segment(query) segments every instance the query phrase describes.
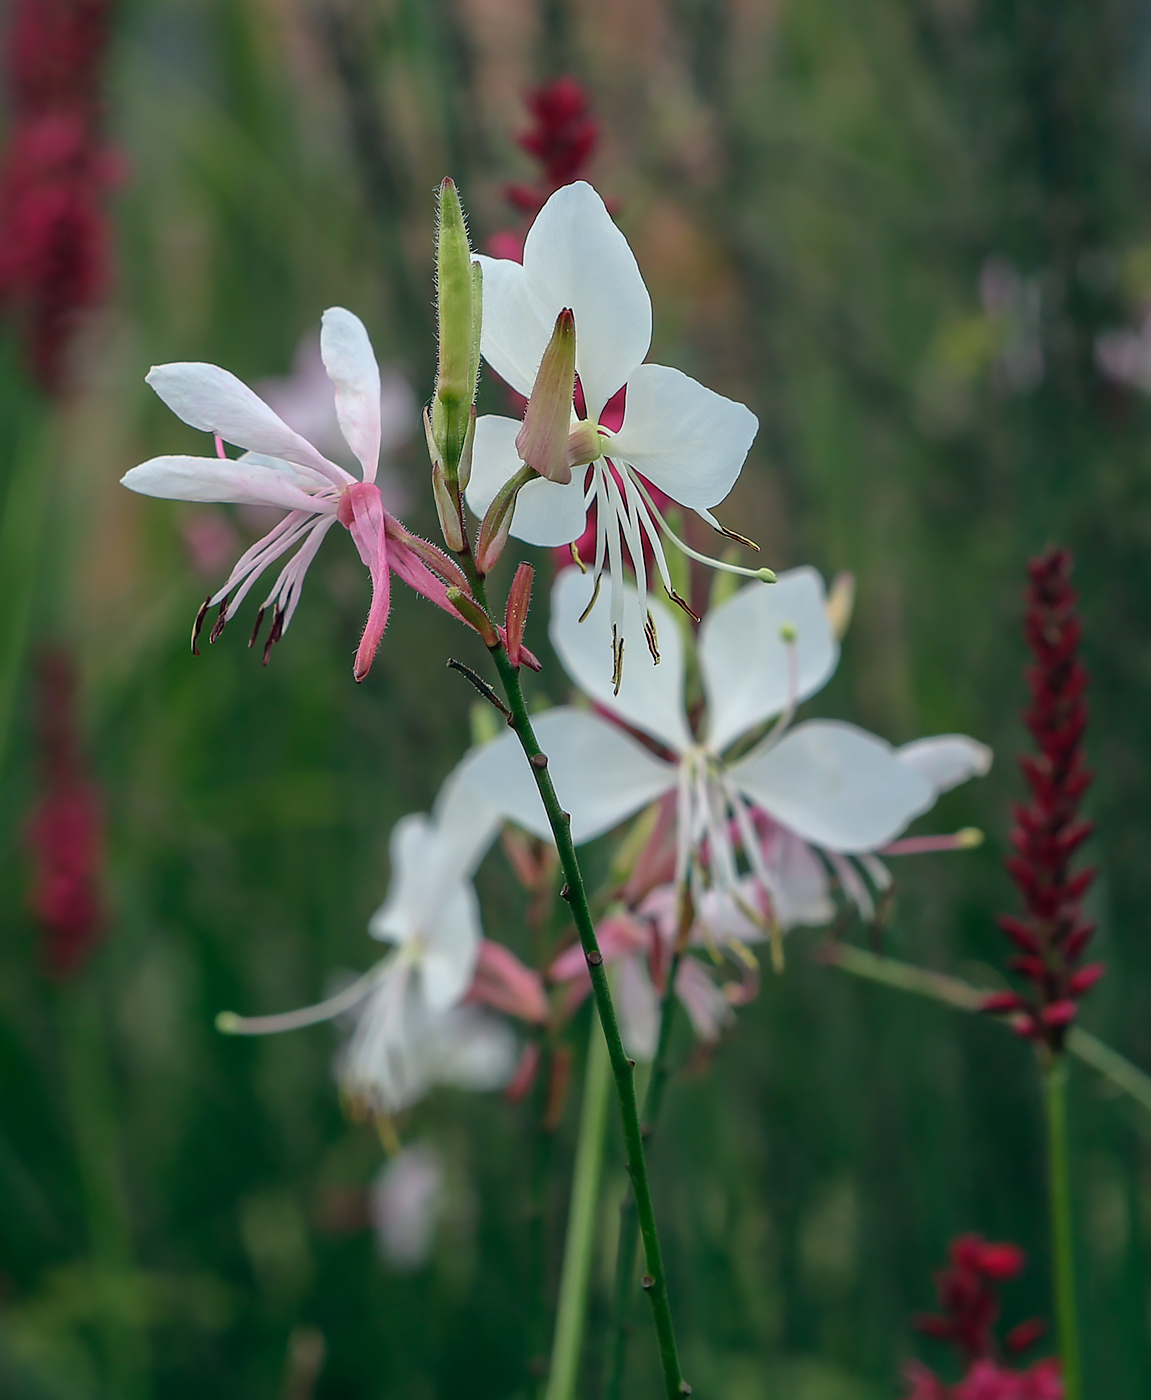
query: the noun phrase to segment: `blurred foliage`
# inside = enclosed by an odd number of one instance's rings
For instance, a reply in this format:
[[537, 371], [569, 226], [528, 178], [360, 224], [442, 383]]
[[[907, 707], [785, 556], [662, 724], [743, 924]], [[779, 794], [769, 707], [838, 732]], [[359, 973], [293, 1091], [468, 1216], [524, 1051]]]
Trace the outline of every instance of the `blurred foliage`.
[[[764, 426], [726, 517], [762, 541], [767, 561], [857, 572], [858, 607], [838, 677], [812, 708], [857, 719], [895, 741], [958, 728], [997, 747], [994, 774], [940, 804], [932, 828], [984, 827], [983, 851], [904, 862], [887, 947], [917, 961], [994, 981], [1004, 952], [992, 915], [1013, 900], [1001, 863], [1022, 742], [1020, 600], [1025, 558], [1053, 539], [1076, 551], [1093, 692], [1095, 913], [1110, 974], [1087, 1002], [1086, 1025], [1150, 1066], [1151, 908], [1151, 408], [1095, 370], [1095, 336], [1139, 317], [1148, 288], [1151, 9], [1132, 0], [1055, 8], [1035, 0], [615, 0], [155, 0], [122, 4], [109, 89], [109, 118], [129, 168], [117, 205], [119, 288], [77, 347], [78, 391], [58, 410], [37, 401], [7, 340], [0, 373], [8, 614], [0, 698], [28, 642], [64, 640], [82, 661], [89, 750], [106, 798], [113, 927], [81, 983], [57, 988], [44, 978], [25, 901], [24, 822], [34, 788], [31, 686], [19, 681], [4, 750], [0, 1067], [0, 1390], [17, 1400], [527, 1396], [547, 1309], [525, 1261], [532, 1109], [441, 1091], [399, 1126], [438, 1144], [449, 1162], [453, 1201], [431, 1266], [403, 1276], [379, 1262], [368, 1225], [366, 1192], [384, 1157], [372, 1130], [340, 1115], [327, 1027], [256, 1043], [222, 1039], [211, 1028], [218, 1009], [267, 1012], [315, 1000], [336, 971], [367, 965], [366, 923], [387, 887], [386, 836], [400, 814], [425, 808], [467, 743], [469, 693], [443, 660], [475, 647], [423, 602], [403, 593], [369, 682], [356, 689], [349, 672], [368, 585], [344, 537], [325, 546], [292, 629], [266, 670], [243, 645], [243, 617], [196, 663], [185, 632], [212, 577], [197, 578], [185, 542], [198, 515], [247, 540], [243, 516], [134, 498], [116, 485], [123, 469], [157, 452], [199, 449], [141, 382], [150, 362], [200, 357], [252, 380], [282, 372], [325, 305], [349, 304], [422, 397], [430, 387], [432, 191], [445, 170], [460, 183], [478, 244], [509, 223], [501, 186], [526, 168], [514, 145], [525, 87], [564, 70], [589, 84], [605, 137], [595, 176], [636, 247], [656, 308], [655, 356], [752, 405]], [[892, 1396], [949, 1237], [968, 1229], [1023, 1244], [1033, 1263], [1010, 1297], [1011, 1321], [1049, 1309], [1039, 1095], [1028, 1050], [1005, 1031], [818, 967], [803, 934], [710, 1064], [684, 1058], [653, 1159], [687, 1373], [701, 1396], [842, 1400]], [[1093, 1400], [1123, 1400], [1151, 1389], [1151, 1126], [1080, 1067], [1072, 1075], [1086, 1373]], [[525, 951], [521, 899], [494, 856], [480, 874], [488, 931]], [[547, 1210], [548, 1274], [555, 1287], [574, 1109], [568, 1106]], [[433, 528], [416, 441], [397, 455], [417, 527]], [[607, 1275], [597, 1277], [586, 1393], [596, 1395], [606, 1327]], [[637, 1327], [633, 1393], [656, 1394], [654, 1351]], [[539, 696], [563, 696], [554, 664], [537, 683]], [[609, 1242], [622, 1174], [603, 1205]]]

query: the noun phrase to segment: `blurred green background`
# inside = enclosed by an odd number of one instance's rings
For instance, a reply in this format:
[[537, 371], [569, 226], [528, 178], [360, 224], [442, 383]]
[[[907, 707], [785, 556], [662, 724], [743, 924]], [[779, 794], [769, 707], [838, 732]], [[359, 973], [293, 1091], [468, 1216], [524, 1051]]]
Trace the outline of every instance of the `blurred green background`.
[[[1151, 410], [1139, 389], [1100, 372], [1099, 337], [1139, 325], [1151, 288], [1151, 8], [1141, 0], [1084, 5], [1002, 0], [126, 0], [118, 11], [107, 86], [109, 128], [128, 165], [114, 204], [117, 284], [76, 345], [77, 389], [53, 407], [30, 386], [11, 330], [0, 347], [7, 597], [0, 899], [0, 1393], [15, 1400], [308, 1400], [529, 1396], [546, 1321], [524, 1257], [530, 1106], [441, 1090], [400, 1123], [404, 1139], [434, 1141], [448, 1162], [451, 1202], [429, 1265], [404, 1275], [378, 1257], [366, 1197], [384, 1156], [373, 1130], [341, 1116], [330, 1026], [254, 1043], [217, 1036], [214, 1013], [279, 1011], [322, 996], [334, 972], [368, 965], [367, 918], [387, 891], [387, 835], [399, 815], [426, 807], [468, 743], [470, 691], [443, 663], [477, 650], [426, 603], [399, 589], [386, 643], [362, 688], [349, 674], [369, 585], [346, 539], [334, 536], [315, 566], [290, 634], [265, 670], [243, 644], [254, 604], [198, 662], [187, 651], [191, 617], [253, 528], [239, 513], [141, 499], [117, 486], [124, 469], [158, 452], [203, 450], [142, 383], [150, 363], [204, 358], [253, 381], [283, 373], [326, 305], [350, 305], [421, 401], [432, 383], [432, 196], [444, 172], [458, 180], [478, 245], [516, 222], [502, 189], [532, 171], [516, 145], [526, 89], [562, 72], [585, 82], [603, 131], [592, 174], [632, 241], [656, 306], [653, 356], [752, 406], [762, 430], [724, 518], [761, 541], [767, 563], [856, 572], [858, 605], [838, 675], [811, 712], [854, 719], [894, 741], [959, 729], [996, 747], [992, 776], [945, 799], [924, 829], [984, 828], [983, 850], [904, 861], [886, 947], [905, 958], [994, 982], [1005, 953], [993, 914], [1015, 904], [1002, 864], [1023, 743], [1021, 601], [1026, 559], [1051, 541], [1075, 550], [1092, 690], [1094, 916], [1109, 975], [1087, 1001], [1083, 1024], [1151, 1068]], [[679, 1075], [653, 1160], [687, 1372], [697, 1395], [733, 1400], [875, 1400], [898, 1395], [907, 1357], [943, 1361], [912, 1329], [952, 1235], [971, 1230], [1024, 1245], [1032, 1265], [1007, 1294], [1007, 1320], [1049, 1312], [1041, 1121], [1032, 1054], [1007, 1031], [820, 968], [804, 933], [712, 1061]], [[1077, 1065], [1072, 1080], [1085, 1368], [1091, 1400], [1151, 1394], [1151, 1122]], [[37, 786], [30, 657], [48, 640], [71, 648], [81, 673], [85, 742], [107, 808], [107, 941], [81, 976], [62, 987], [46, 979], [27, 902], [26, 820]], [[523, 949], [522, 903], [496, 853], [480, 873], [488, 932]], [[410, 525], [434, 530], [417, 435], [394, 456]], [[548, 1230], [551, 1287], [557, 1275], [575, 1101], [560, 1132]], [[598, 1395], [608, 1283], [596, 1273], [586, 1393]], [[656, 1395], [658, 1372], [640, 1315], [630, 1393]], [[624, 1181], [613, 1143], [604, 1238]], [[540, 698], [565, 694], [554, 663], [535, 683]], [[203, 538], [225, 551], [204, 565]]]

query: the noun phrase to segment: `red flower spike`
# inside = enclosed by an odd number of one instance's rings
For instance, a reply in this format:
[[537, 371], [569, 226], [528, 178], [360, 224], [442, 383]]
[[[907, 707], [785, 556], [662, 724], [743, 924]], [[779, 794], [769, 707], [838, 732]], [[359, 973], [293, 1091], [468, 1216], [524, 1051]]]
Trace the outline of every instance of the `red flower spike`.
[[45, 390], [54, 394], [64, 387], [66, 351], [80, 313], [98, 301], [108, 281], [108, 228], [102, 200], [118, 177], [117, 163], [103, 143], [100, 87], [110, 25], [111, 0], [16, 0], [8, 30], [7, 63], [10, 103], [9, 135], [0, 165], [0, 304], [19, 317], [30, 370]]
[[975, 1234], [957, 1238], [950, 1247], [950, 1265], [935, 1277], [942, 1313], [914, 1319], [917, 1330], [956, 1346], [967, 1370], [956, 1386], [949, 1386], [925, 1366], [911, 1361], [904, 1374], [909, 1388], [905, 1400], [1064, 1400], [1057, 1361], [1044, 1360], [1021, 1372], [1006, 1368], [1000, 1358], [1003, 1351], [1015, 1355], [1031, 1346], [1045, 1330], [1045, 1324], [1035, 1319], [1016, 1326], [1007, 1336], [1001, 1350], [994, 1333], [999, 1311], [998, 1287], [1019, 1275], [1025, 1264], [1024, 1252], [1012, 1244], [987, 1242]]
[[30, 820], [27, 839], [32, 851], [33, 877], [29, 903], [43, 935], [43, 960], [49, 975], [62, 981], [78, 973], [98, 943], [106, 921], [100, 888], [102, 864], [102, 812], [97, 791], [88, 778], [76, 732], [74, 681], [70, 661], [61, 653], [51, 653], [42, 658], [39, 668], [39, 741], [43, 792]]
[[521, 260], [526, 227], [556, 190], [583, 177], [598, 145], [599, 125], [590, 114], [590, 101], [581, 84], [573, 77], [562, 77], [526, 94], [525, 103], [535, 123], [516, 139], [520, 147], [538, 162], [541, 168], [534, 183], [507, 185], [504, 195], [512, 207], [525, 218], [519, 232], [503, 231], [493, 236], [489, 243], [489, 252], [496, 257]]
[[1029, 1009], [1013, 1026], [1020, 1035], [1042, 1041], [1050, 1052], [1058, 1053], [1077, 1012], [1077, 1002], [1103, 973], [1101, 964], [1077, 968], [1095, 928], [1083, 919], [1081, 903], [1096, 875], [1093, 867], [1071, 872], [1071, 859], [1093, 831], [1093, 824], [1081, 817], [1077, 808], [1093, 777], [1086, 766], [1082, 746], [1087, 720], [1086, 691], [1088, 675], [1078, 655], [1082, 627], [1075, 611], [1077, 598], [1070, 582], [1072, 561], [1068, 551], [1052, 549], [1030, 563], [1024, 634], [1035, 659], [1025, 672], [1032, 700], [1023, 717], [1038, 752], [1021, 757], [1020, 766], [1031, 792], [1031, 802], [1016, 807], [1010, 841], [1014, 852], [1005, 864], [1022, 897], [1025, 914], [1000, 916], [999, 925], [1020, 951], [1008, 964], [1030, 985], [1030, 996], [1012, 1004], [1006, 995], [986, 1001], [986, 1009], [1008, 1015]]

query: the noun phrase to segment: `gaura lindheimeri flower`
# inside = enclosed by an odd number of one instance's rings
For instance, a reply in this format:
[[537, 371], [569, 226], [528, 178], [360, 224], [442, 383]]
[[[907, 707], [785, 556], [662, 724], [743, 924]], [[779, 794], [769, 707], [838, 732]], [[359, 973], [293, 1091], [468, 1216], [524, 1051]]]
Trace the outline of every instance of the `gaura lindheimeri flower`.
[[392, 883], [388, 898], [368, 924], [372, 937], [395, 944], [395, 949], [356, 981], [322, 1003], [281, 1015], [245, 1019], [223, 1012], [216, 1024], [225, 1033], [262, 1034], [298, 1028], [349, 1013], [355, 1026], [340, 1057], [339, 1079], [351, 1103], [374, 1112], [393, 1113], [415, 1101], [435, 1082], [472, 1087], [497, 1087], [514, 1068], [515, 1044], [510, 1029], [478, 1007], [461, 1005], [472, 983], [481, 949], [480, 915], [470, 877], [499, 826], [499, 813], [449, 778], [431, 815], [406, 816], [394, 828], [391, 839]]
[[[623, 586], [625, 551], [635, 571], [639, 599], [647, 598], [646, 541], [666, 591], [675, 596], [662, 542], [666, 539], [696, 558], [703, 558], [675, 538], [652, 497], [648, 482], [725, 533], [710, 511], [733, 487], [759, 425], [746, 407], [711, 391], [674, 368], [644, 363], [652, 337], [651, 303], [633, 253], [591, 185], [580, 182], [561, 188], [546, 202], [527, 235], [522, 262], [482, 257], [484, 295], [481, 352], [491, 367], [530, 402], [525, 422], [489, 415], [477, 420], [468, 504], [481, 517], [525, 462], [541, 474], [519, 490], [510, 533], [535, 546], [571, 544], [583, 533], [590, 506], [596, 509], [595, 583], [607, 569], [612, 592], [609, 629], [616, 679], [621, 671], [625, 616]], [[624, 390], [623, 420], [610, 428], [604, 420], [606, 406]], [[637, 628], [658, 656], [658, 643], [642, 607]], [[572, 376], [577, 374], [583, 405], [578, 413], [572, 403]], [[735, 570], [770, 580], [770, 571]]]
[[[219, 604], [219, 615], [209, 639], [215, 642], [228, 618], [269, 565], [294, 550], [260, 609], [250, 644], [254, 644], [266, 609], [274, 610], [263, 659], [287, 628], [296, 609], [305, 574], [329, 529], [338, 521], [348, 529], [372, 580], [373, 600], [353, 668], [357, 681], [366, 676], [388, 620], [391, 571], [458, 620], [447, 594], [448, 585], [468, 591], [463, 573], [445, 553], [411, 533], [385, 510], [375, 481], [381, 445], [381, 398], [379, 369], [363, 322], [346, 309], [330, 308], [322, 317], [321, 355], [334, 389], [339, 426], [363, 473], [358, 480], [292, 429], [248, 387], [226, 370], [206, 363], [176, 363], [153, 367], [146, 380], [171, 409], [190, 426], [217, 435], [218, 457], [162, 456], [131, 469], [121, 481], [143, 495], [188, 501], [263, 505], [286, 510], [284, 518], [240, 557], [226, 582], [200, 608], [193, 631], [193, 651], [208, 608]], [[236, 461], [223, 456], [223, 441], [246, 449]]]
[[[577, 843], [589, 841], [669, 791], [676, 799], [675, 884], [689, 882], [697, 910], [708, 887], [717, 887], [740, 899], [741, 879], [749, 873], [769, 896], [773, 881], [756, 824], [762, 816], [834, 857], [882, 850], [916, 816], [928, 810], [941, 792], [988, 768], [992, 757], [984, 745], [959, 734], [922, 740], [899, 749], [851, 724], [821, 719], [790, 725], [797, 704], [820, 689], [835, 668], [839, 647], [827, 615], [823, 584], [815, 570], [801, 567], [782, 576], [774, 588], [745, 587], [708, 614], [700, 628], [697, 650], [707, 717], [693, 728], [684, 709], [685, 657], [681, 631], [661, 604], [650, 602], [663, 638], [664, 661], [658, 668], [646, 653], [634, 658], [616, 694], [607, 648], [608, 618], [594, 612], [581, 624], [594, 583], [576, 570], [563, 571], [553, 589], [551, 639], [569, 675], [591, 700], [617, 721], [566, 706], [536, 717], [536, 731]], [[475, 752], [462, 766], [460, 779], [532, 833], [546, 839], [550, 831], [534, 782], [525, 772], [517, 750], [506, 735]], [[638, 624], [641, 604], [634, 589], [624, 591], [625, 608]], [[650, 741], [642, 745], [620, 726], [631, 726]]]

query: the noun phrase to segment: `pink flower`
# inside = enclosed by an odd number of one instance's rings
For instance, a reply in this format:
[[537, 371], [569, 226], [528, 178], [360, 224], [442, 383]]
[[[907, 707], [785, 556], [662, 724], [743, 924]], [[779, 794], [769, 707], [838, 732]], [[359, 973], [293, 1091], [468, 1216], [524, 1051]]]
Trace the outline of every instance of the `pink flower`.
[[[266, 609], [273, 609], [263, 660], [286, 630], [297, 606], [305, 575], [326, 534], [337, 521], [348, 529], [372, 580], [372, 602], [353, 668], [357, 682], [366, 677], [389, 617], [391, 572], [458, 620], [459, 614], [446, 596], [449, 586], [469, 592], [463, 572], [441, 549], [412, 534], [385, 508], [376, 479], [382, 436], [380, 374], [366, 330], [358, 318], [343, 308], [330, 308], [322, 318], [321, 355], [335, 392], [335, 408], [341, 432], [363, 471], [360, 480], [322, 454], [235, 376], [215, 365], [181, 362], [153, 368], [146, 380], [184, 422], [217, 436], [218, 457], [168, 456], [151, 459], [124, 475], [123, 484], [142, 494], [178, 500], [272, 506], [286, 511], [282, 519], [240, 557], [227, 580], [200, 608], [192, 634], [193, 652], [208, 608], [220, 605], [209, 641], [216, 641], [231, 613], [270, 564], [294, 550], [260, 609], [249, 645], [254, 645]], [[247, 449], [237, 461], [223, 456], [223, 440]]]

